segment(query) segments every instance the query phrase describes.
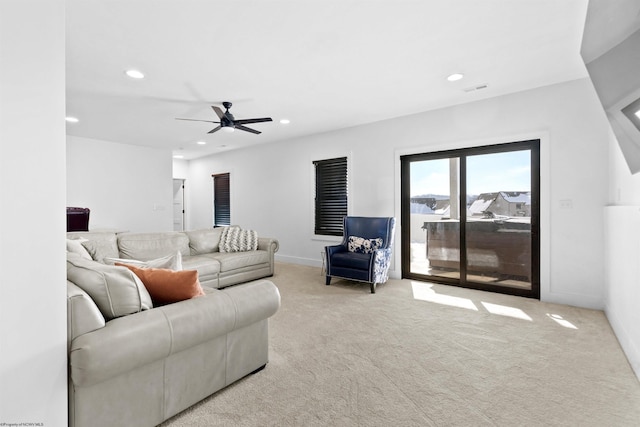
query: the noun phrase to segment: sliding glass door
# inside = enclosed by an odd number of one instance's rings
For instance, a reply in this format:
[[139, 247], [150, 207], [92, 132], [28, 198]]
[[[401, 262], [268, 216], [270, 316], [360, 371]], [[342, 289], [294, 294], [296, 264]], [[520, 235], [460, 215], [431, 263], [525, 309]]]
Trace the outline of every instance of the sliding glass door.
[[403, 277], [539, 298], [539, 239], [538, 235], [539, 201], [539, 140], [473, 148], [401, 157], [402, 183], [402, 271]]
[[410, 213], [409, 239], [410, 243], [410, 261], [408, 266], [411, 273], [427, 276], [435, 276], [459, 279], [460, 275], [460, 210], [459, 205], [460, 189], [459, 164], [461, 160], [457, 157], [446, 157], [434, 156], [428, 159], [416, 159], [408, 163], [410, 180], [410, 196], [408, 209]]

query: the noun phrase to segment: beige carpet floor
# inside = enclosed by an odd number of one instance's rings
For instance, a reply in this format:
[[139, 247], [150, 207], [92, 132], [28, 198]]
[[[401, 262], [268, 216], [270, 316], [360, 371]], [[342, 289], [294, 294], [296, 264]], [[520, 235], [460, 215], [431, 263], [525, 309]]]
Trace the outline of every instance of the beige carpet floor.
[[325, 286], [320, 268], [278, 263], [272, 281], [281, 289], [282, 307], [270, 321], [270, 361], [265, 369], [222, 390], [166, 422], [163, 426], [596, 426], [640, 426], [640, 386], [602, 312], [546, 303], [529, 299], [406, 280], [391, 280], [377, 288], [377, 294], [370, 294], [368, 285], [334, 279], [331, 286]]

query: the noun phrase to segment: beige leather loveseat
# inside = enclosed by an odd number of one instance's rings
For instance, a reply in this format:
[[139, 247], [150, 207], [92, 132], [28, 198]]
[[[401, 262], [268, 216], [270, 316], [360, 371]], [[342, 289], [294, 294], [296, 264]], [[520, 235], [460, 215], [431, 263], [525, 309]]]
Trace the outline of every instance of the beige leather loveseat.
[[[67, 285], [69, 364], [69, 426], [112, 426], [121, 425], [154, 426], [241, 378], [265, 366], [268, 361], [268, 320], [280, 307], [280, 295], [274, 283], [262, 278], [273, 274], [274, 254], [278, 247], [277, 240], [261, 238], [257, 249], [221, 253], [218, 249], [221, 229], [178, 233], [68, 233], [69, 238], [80, 238], [94, 259], [68, 252]], [[197, 270], [204, 295], [163, 305], [156, 305], [140, 279], [126, 267], [109, 265], [107, 257], [145, 261], [173, 255], [174, 250], [180, 254], [183, 270]]]

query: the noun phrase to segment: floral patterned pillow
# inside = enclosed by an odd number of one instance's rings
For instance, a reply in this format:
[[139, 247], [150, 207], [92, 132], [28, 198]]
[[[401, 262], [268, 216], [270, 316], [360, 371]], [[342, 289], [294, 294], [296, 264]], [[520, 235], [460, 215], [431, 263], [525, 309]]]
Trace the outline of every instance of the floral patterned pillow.
[[361, 253], [372, 253], [383, 246], [383, 238], [367, 239], [361, 237], [353, 236], [348, 236], [348, 249], [350, 252]]

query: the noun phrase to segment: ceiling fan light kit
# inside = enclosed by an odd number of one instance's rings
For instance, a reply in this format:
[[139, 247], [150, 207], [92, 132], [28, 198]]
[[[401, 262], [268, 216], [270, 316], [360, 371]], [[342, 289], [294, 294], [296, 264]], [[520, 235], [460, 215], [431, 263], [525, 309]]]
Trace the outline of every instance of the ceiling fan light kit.
[[218, 126], [208, 132], [210, 134], [214, 133], [221, 129], [229, 133], [233, 132], [237, 129], [256, 134], [260, 134], [261, 132], [251, 128], [244, 126], [245, 124], [267, 122], [273, 121], [270, 117], [264, 118], [241, 119], [237, 119], [231, 114], [229, 110], [232, 106], [232, 102], [223, 102], [224, 112], [217, 106], [211, 106], [220, 121], [214, 121], [193, 119], [181, 118], [175, 118], [179, 120], [197, 121], [220, 124]]

